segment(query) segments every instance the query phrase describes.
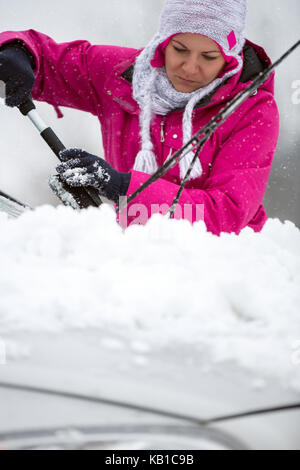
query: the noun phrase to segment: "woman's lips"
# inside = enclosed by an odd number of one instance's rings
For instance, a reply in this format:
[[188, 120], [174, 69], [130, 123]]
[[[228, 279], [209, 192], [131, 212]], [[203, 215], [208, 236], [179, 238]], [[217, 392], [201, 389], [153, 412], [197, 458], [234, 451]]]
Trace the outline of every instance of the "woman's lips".
[[188, 80], [186, 80], [178, 76], [176, 77], [178, 78], [185, 83], [187, 83], [191, 84], [196, 83], [196, 82]]

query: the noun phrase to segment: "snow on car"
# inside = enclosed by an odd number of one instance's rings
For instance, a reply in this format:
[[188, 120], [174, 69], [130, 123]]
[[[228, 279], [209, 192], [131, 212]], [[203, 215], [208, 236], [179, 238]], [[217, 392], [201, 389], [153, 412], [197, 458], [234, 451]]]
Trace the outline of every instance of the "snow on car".
[[217, 237], [207, 232], [202, 221], [193, 225], [183, 220], [171, 220], [159, 214], [152, 217], [146, 226], [133, 225], [125, 231], [116, 223], [114, 210], [107, 205], [78, 212], [66, 207], [42, 206], [15, 219], [0, 212], [0, 333], [2, 357], [0, 368], [0, 448], [162, 448], [166, 449], [231, 448], [300, 448], [300, 376], [299, 360], [300, 323], [299, 316], [300, 230], [292, 223], [270, 218], [260, 235], [247, 228], [240, 235], [226, 234]]

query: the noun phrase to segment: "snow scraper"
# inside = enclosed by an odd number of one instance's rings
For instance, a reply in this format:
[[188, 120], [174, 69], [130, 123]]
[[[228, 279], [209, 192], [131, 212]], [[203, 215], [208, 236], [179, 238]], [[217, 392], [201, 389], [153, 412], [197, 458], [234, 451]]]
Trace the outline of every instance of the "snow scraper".
[[[91, 187], [81, 188], [72, 188], [61, 181], [59, 175], [56, 175], [51, 178], [49, 183], [51, 188], [54, 192], [65, 205], [73, 207], [75, 209], [82, 209], [91, 206], [97, 207], [101, 205], [102, 201], [97, 190]], [[60, 161], [59, 152], [65, 149], [65, 147], [52, 129], [46, 125], [38, 113], [36, 107], [31, 98], [28, 98], [25, 102], [18, 106], [21, 113], [29, 118], [39, 132], [41, 136], [53, 151]]]

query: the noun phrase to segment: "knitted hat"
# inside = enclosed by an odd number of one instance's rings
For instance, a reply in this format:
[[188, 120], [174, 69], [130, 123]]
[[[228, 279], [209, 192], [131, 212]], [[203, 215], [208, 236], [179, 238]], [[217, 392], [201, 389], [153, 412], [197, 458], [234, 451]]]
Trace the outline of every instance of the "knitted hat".
[[[242, 50], [245, 43], [244, 31], [246, 26], [247, 0], [166, 0], [160, 19], [159, 29], [157, 33], [143, 50], [136, 60], [133, 77], [133, 96], [141, 108], [140, 123], [142, 147], [136, 158], [134, 170], [152, 174], [158, 169], [150, 134], [150, 124], [153, 113], [165, 115], [173, 109], [180, 107], [185, 107], [183, 118], [183, 144], [187, 143], [192, 137], [192, 114], [195, 106], [202, 98], [210, 93], [232, 76], [239, 72], [243, 66]], [[164, 64], [164, 51], [173, 36], [181, 33], [197, 33], [212, 39], [219, 47], [226, 62], [224, 69], [217, 78], [206, 86], [190, 93], [183, 93], [176, 90], [168, 79]], [[191, 150], [180, 162], [180, 177], [184, 177], [195, 154]], [[202, 172], [200, 160], [198, 159], [189, 178], [191, 179], [201, 176]]]

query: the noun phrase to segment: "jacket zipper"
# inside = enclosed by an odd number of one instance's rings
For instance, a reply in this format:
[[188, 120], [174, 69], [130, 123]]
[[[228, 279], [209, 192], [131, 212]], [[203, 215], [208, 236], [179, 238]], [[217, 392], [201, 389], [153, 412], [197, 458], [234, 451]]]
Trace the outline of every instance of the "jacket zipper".
[[163, 119], [161, 122], [161, 143], [164, 143], [165, 142], [164, 129], [164, 125], [165, 123]]
[[[165, 142], [165, 138], [164, 131], [165, 120], [162, 120], [160, 124], [161, 126], [161, 143], [163, 143]], [[168, 159], [172, 156], [173, 150], [174, 149], [170, 148], [169, 155], [167, 157], [165, 161], [170, 160]], [[164, 153], [164, 148], [162, 145], [162, 156]]]

